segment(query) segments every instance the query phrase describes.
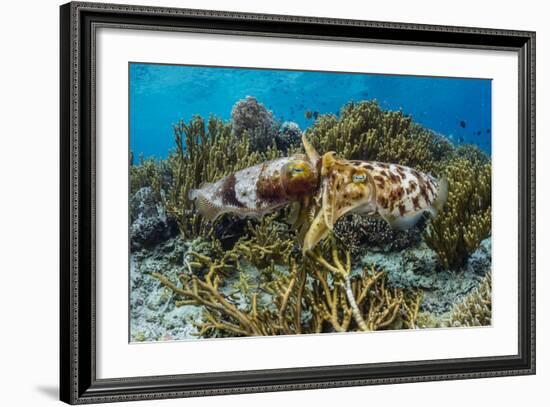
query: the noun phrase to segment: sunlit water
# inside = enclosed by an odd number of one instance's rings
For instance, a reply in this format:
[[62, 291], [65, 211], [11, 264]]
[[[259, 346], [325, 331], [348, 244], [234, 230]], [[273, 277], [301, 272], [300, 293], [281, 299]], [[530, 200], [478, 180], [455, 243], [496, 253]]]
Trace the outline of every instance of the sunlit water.
[[295, 121], [303, 130], [313, 124], [314, 118], [306, 119], [306, 111], [324, 113], [337, 113], [347, 102], [376, 99], [384, 109], [401, 110], [406, 114], [412, 115], [414, 121], [449, 138], [454, 144], [475, 144], [490, 155], [491, 147], [491, 79], [473, 79], [323, 72], [207, 67], [132, 63], [130, 69], [130, 147], [135, 156], [139, 156], [164, 158], [174, 146], [172, 125], [182, 119], [188, 120], [197, 114], [207, 118], [212, 114], [225, 120], [230, 120], [233, 104], [247, 96], [253, 96], [271, 110], [279, 121]]

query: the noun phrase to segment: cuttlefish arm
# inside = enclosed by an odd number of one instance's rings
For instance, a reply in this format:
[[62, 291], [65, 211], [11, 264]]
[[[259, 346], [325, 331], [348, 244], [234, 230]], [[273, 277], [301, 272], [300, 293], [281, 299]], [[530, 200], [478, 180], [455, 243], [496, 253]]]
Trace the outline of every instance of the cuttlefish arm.
[[313, 166], [316, 167], [321, 159], [320, 156], [316, 150], [306, 137], [304, 134], [301, 139], [303, 144], [306, 155]]
[[303, 251], [306, 252], [313, 249], [332, 229], [337, 220], [349, 212], [360, 209], [362, 212], [369, 213], [375, 210], [376, 195], [374, 182], [365, 169], [358, 167], [349, 161], [336, 158], [334, 153], [330, 152], [323, 155], [321, 159], [321, 195], [320, 199], [321, 205], [304, 238]]

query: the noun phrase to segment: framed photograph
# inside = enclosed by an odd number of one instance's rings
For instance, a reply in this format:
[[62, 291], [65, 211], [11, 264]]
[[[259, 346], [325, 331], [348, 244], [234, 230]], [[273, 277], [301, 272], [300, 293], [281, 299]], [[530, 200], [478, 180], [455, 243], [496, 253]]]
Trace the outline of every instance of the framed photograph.
[[535, 374], [535, 33], [504, 30], [86, 3], [61, 5], [61, 276], [61, 401], [76, 404], [516, 375]]

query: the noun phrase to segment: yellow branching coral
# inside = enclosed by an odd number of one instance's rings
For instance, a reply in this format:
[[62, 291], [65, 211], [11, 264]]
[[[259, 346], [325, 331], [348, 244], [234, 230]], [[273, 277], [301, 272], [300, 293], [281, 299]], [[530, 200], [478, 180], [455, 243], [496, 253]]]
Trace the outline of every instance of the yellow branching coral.
[[158, 161], [153, 158], [148, 158], [146, 159], [140, 154], [139, 161], [137, 164], [131, 162], [130, 169], [130, 194], [132, 195], [143, 187], [151, 187], [157, 198], [160, 200], [160, 193], [162, 186], [162, 174], [167, 170], [165, 161]]
[[458, 156], [449, 161], [446, 169], [449, 185], [449, 193], [445, 209], [434, 219], [430, 223], [425, 234], [425, 240], [430, 247], [435, 250], [444, 268], [460, 266], [471, 252], [477, 249], [481, 241], [490, 235], [491, 229], [491, 166], [476, 159], [472, 160]]
[[215, 117], [210, 117], [207, 124], [200, 116], [196, 116], [188, 123], [181, 121], [174, 126], [176, 150], [171, 153], [167, 161], [173, 175], [173, 180], [164, 201], [169, 213], [177, 219], [180, 230], [184, 236], [195, 236], [208, 234], [206, 222], [195, 210], [187, 195], [191, 189], [199, 187], [202, 183], [214, 181], [240, 169], [265, 161], [277, 158], [281, 154], [275, 147], [270, 147], [264, 152], [251, 152], [248, 139], [244, 137], [239, 137], [231, 132], [231, 125], [223, 122]]
[[270, 292], [276, 305], [276, 309], [258, 304], [258, 291], [251, 292], [249, 306], [244, 309], [236, 304], [231, 298], [221, 291], [225, 276], [224, 270], [228, 265], [221, 261], [214, 261], [205, 257], [198, 257], [198, 260], [209, 264], [209, 270], [202, 279], [194, 275], [190, 277], [184, 274], [180, 275], [180, 287], [161, 274], [157, 273], [152, 273], [163, 285], [171, 289], [179, 298], [176, 302], [176, 306], [194, 305], [204, 306], [204, 321], [195, 323], [199, 329], [199, 336], [222, 332], [238, 336], [262, 336], [301, 333], [301, 313], [302, 305], [301, 296], [305, 286], [305, 275], [303, 269], [299, 269], [293, 260], [290, 264], [290, 274], [279, 279], [276, 284], [272, 286]]
[[[247, 336], [356, 331], [415, 328], [422, 296], [418, 293], [412, 293], [386, 287], [386, 274], [373, 268], [363, 270], [360, 276], [352, 277], [350, 255], [346, 251], [344, 262], [340, 258], [340, 252], [332, 242], [331, 250], [332, 256], [330, 262], [317, 253], [299, 264], [294, 258], [290, 258], [287, 271], [275, 271], [273, 262], [259, 272], [272, 275], [268, 282], [251, 282], [240, 262], [247, 261], [242, 254], [242, 248], [236, 247], [220, 256], [211, 257], [193, 252], [188, 253], [190, 260], [185, 262], [192, 272], [180, 274], [179, 281], [174, 282], [158, 272], [151, 274], [176, 295], [176, 306], [196, 305], [204, 307], [203, 321], [195, 321], [200, 336], [222, 335]], [[239, 280], [231, 285], [226, 284], [233, 273], [239, 273]], [[206, 269], [202, 278], [192, 270]]]
[[313, 127], [307, 130], [307, 135], [317, 149], [324, 152], [333, 151], [348, 159], [372, 160], [396, 163], [413, 167], [423, 171], [435, 171], [435, 162], [452, 151], [452, 146], [442, 138], [412, 122], [411, 117], [405, 115], [401, 112], [383, 111], [375, 100], [357, 103], [349, 103], [343, 107], [338, 117], [331, 114], [319, 116]]
[[488, 273], [481, 281], [478, 287], [471, 292], [460, 302], [452, 307], [450, 314], [449, 325], [454, 327], [463, 326], [486, 326], [491, 324], [492, 312], [492, 290], [491, 273]]
[[[358, 330], [374, 330], [408, 328], [415, 328], [422, 298], [421, 292], [409, 293], [399, 289], [386, 288], [386, 273], [372, 268], [365, 268], [359, 278], [351, 279], [351, 265], [349, 252], [345, 252], [346, 259], [343, 263], [333, 240], [331, 246], [332, 264], [328, 261], [317, 251], [310, 254], [315, 261], [322, 266], [321, 270], [317, 269], [313, 270], [315, 278], [311, 300], [317, 319], [329, 323], [335, 331], [349, 331], [352, 316]], [[327, 272], [331, 274], [334, 282], [331, 288], [329, 284]], [[315, 324], [318, 328], [321, 321]]]
[[269, 216], [265, 216], [256, 226], [249, 221], [247, 229], [248, 236], [238, 241], [234, 249], [241, 254], [250, 263], [259, 268], [263, 268], [274, 262], [279, 264], [283, 264], [287, 262], [294, 247], [294, 242], [290, 235], [287, 227], [284, 224], [274, 221], [278, 214], [274, 214]]

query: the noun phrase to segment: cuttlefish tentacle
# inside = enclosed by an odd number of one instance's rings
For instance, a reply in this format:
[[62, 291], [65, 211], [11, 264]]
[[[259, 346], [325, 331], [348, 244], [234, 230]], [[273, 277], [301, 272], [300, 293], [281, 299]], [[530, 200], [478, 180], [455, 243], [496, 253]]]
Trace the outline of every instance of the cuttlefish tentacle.
[[310, 163], [316, 168], [320, 160], [320, 156], [316, 150], [313, 146], [305, 136], [306, 135], [302, 135], [301, 139], [303, 144], [306, 155], [308, 158]]
[[315, 217], [307, 230], [303, 239], [303, 243], [302, 247], [303, 253], [310, 251], [322, 240], [327, 236], [330, 231], [325, 221], [324, 215], [322, 210], [317, 212]]

